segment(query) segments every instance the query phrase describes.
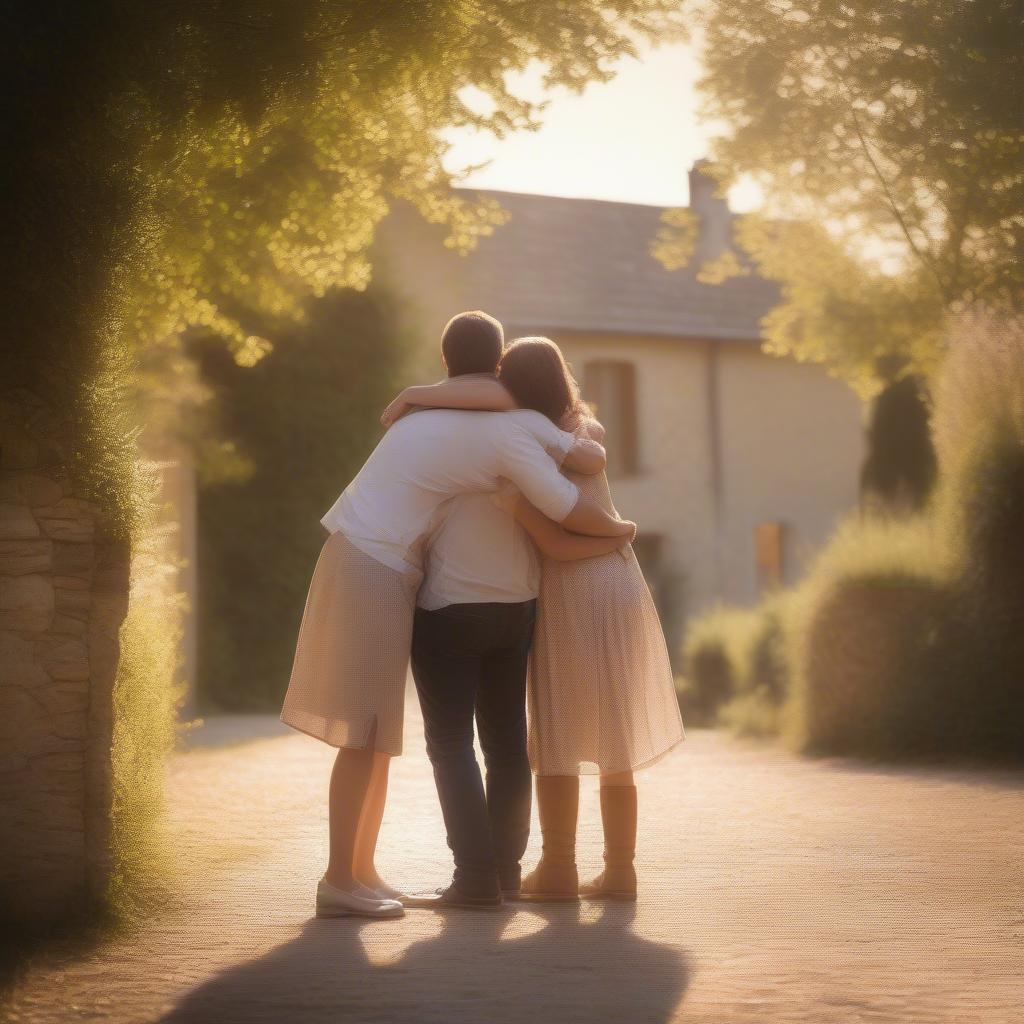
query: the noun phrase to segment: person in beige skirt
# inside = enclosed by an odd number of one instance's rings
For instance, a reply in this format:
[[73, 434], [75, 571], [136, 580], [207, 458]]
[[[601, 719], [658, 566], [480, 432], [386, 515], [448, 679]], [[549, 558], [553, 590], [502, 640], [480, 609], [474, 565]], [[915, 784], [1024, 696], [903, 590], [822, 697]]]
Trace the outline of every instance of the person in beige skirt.
[[[322, 916], [353, 914], [376, 917], [399, 916], [403, 907], [375, 869], [374, 856], [385, 803], [390, 758], [401, 753], [405, 689], [416, 595], [422, 575], [422, 546], [443, 503], [461, 492], [494, 492], [502, 479], [513, 479], [550, 517], [581, 533], [615, 537], [633, 528], [609, 514], [558, 471], [556, 461], [585, 471], [604, 461], [603, 448], [561, 430], [536, 412], [489, 416], [440, 410], [411, 416], [388, 431], [360, 471], [321, 521], [330, 534], [316, 564], [298, 637], [293, 668], [281, 715], [283, 722], [338, 748], [329, 790], [329, 862], [317, 891], [317, 912]], [[442, 351], [451, 364], [493, 372], [504, 344], [500, 324], [480, 312], [453, 317], [442, 339]]]
[[[633, 773], [660, 760], [685, 738], [666, 644], [653, 601], [631, 546], [617, 552], [580, 561], [563, 561], [543, 556], [538, 612], [529, 672], [529, 743], [543, 837], [543, 855], [537, 868], [522, 882], [521, 899], [540, 901], [573, 901], [579, 898], [631, 900], [636, 898], [635, 848], [637, 825], [637, 791]], [[525, 407], [542, 412], [554, 423], [578, 437], [601, 441], [605, 433], [580, 399], [578, 387], [557, 345], [545, 338], [521, 338], [503, 353], [497, 382], [468, 388], [456, 382], [407, 390], [396, 402], [498, 411]], [[601, 812], [605, 838], [604, 871], [590, 883], [579, 888], [575, 852], [580, 774], [600, 773]], [[531, 535], [538, 538], [556, 526], [514, 487], [501, 498]], [[567, 477], [611, 514], [616, 515], [605, 473], [587, 477], [568, 471]]]

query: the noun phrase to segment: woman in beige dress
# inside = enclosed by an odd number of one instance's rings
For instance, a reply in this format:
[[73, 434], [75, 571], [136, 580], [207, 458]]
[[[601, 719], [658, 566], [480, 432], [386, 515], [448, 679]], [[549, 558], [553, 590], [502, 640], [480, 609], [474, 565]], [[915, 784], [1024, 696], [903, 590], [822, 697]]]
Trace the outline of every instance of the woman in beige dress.
[[[537, 777], [537, 799], [543, 838], [543, 855], [537, 868], [523, 882], [521, 898], [536, 901], [571, 901], [579, 898], [632, 900], [636, 898], [635, 849], [637, 822], [637, 792], [633, 772], [656, 763], [678, 744], [684, 736], [666, 644], [654, 604], [633, 551], [629, 548], [581, 561], [564, 561], [544, 556], [529, 679], [530, 758]], [[458, 381], [407, 390], [397, 400], [398, 409], [410, 404], [494, 410], [531, 407], [579, 437], [600, 441], [605, 432], [580, 399], [579, 390], [556, 344], [545, 338], [523, 338], [512, 343], [502, 357], [497, 381], [460, 385]], [[575, 855], [580, 774], [600, 774], [605, 870], [589, 884], [579, 887]], [[516, 491], [504, 501], [529, 533], [539, 538], [558, 528]], [[611, 513], [616, 515], [605, 473], [587, 477], [568, 471], [569, 479]]]

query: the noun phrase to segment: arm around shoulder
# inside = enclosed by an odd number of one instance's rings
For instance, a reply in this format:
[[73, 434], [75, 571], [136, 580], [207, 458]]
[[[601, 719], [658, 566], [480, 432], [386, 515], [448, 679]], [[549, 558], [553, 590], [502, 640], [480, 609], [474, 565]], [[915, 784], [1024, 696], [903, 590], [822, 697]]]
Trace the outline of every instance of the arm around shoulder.
[[485, 377], [460, 378], [456, 377], [431, 385], [415, 385], [405, 388], [387, 408], [381, 418], [384, 425], [389, 426], [415, 405], [430, 408], [457, 409], [480, 411], [508, 411], [517, 407], [511, 395], [498, 380]]
[[568, 532], [527, 501], [520, 495], [512, 512], [517, 520], [524, 528], [544, 556], [559, 561], [572, 561], [595, 557], [616, 551], [630, 542], [635, 531], [617, 536], [587, 536]]

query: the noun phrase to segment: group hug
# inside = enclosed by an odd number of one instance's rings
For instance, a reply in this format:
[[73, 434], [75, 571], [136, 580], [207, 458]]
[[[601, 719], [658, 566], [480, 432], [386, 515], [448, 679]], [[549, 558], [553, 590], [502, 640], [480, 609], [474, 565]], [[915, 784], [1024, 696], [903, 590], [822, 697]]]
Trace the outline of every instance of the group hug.
[[[604, 430], [584, 400], [560, 349], [547, 338], [525, 337], [506, 345], [501, 323], [480, 310], [453, 316], [440, 337], [445, 381], [406, 388], [383, 413], [384, 437], [321, 521], [328, 533], [311, 581], [281, 719], [337, 749], [329, 786], [329, 857], [315, 896], [317, 916], [400, 917], [408, 908], [493, 910], [507, 901], [636, 900], [637, 772], [662, 758], [684, 738], [666, 644], [654, 604], [631, 545], [637, 525], [617, 515], [605, 471]], [[430, 894], [400, 892], [381, 879], [374, 861], [386, 801], [390, 758], [402, 754], [405, 696], [410, 662], [454, 871], [450, 885]], [[581, 885], [575, 861], [580, 775], [599, 774], [605, 869]], [[521, 865], [529, 840], [534, 775], [543, 850], [538, 864], [524, 876]], [[483, 754], [483, 775], [474, 750], [474, 731]]]

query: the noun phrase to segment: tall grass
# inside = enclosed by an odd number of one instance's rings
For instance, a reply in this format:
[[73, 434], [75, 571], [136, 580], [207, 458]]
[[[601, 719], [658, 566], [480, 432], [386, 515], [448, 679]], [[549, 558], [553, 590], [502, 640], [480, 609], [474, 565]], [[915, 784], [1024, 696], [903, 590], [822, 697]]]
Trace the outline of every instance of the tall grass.
[[958, 552], [961, 564], [956, 584], [956, 625], [963, 635], [958, 650], [935, 665], [950, 693], [959, 696], [959, 713], [952, 741], [960, 750], [1024, 757], [1024, 322], [1001, 319], [977, 310], [952, 322], [950, 352], [937, 383], [934, 428], [944, 482], [935, 514], [944, 528], [949, 546]]
[[128, 613], [120, 632], [121, 650], [114, 690], [114, 720], [112, 750], [112, 869], [107, 888], [108, 909], [111, 919], [118, 924], [134, 923], [164, 900], [170, 864], [161, 826], [164, 797], [164, 763], [175, 741], [177, 704], [183, 693], [178, 677], [182, 596], [174, 591], [176, 567], [166, 557], [165, 534], [170, 527], [160, 525], [155, 504], [154, 475], [143, 464], [139, 471], [139, 492], [149, 497], [135, 532]]

